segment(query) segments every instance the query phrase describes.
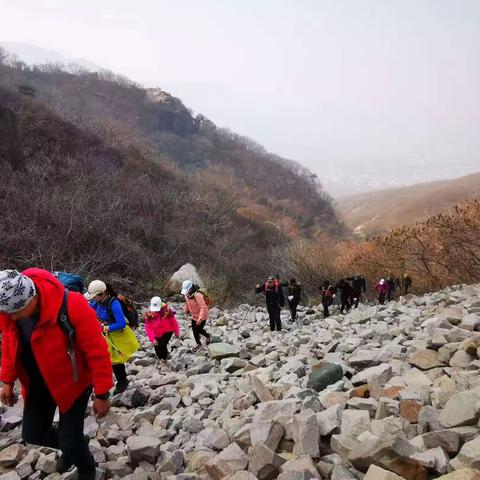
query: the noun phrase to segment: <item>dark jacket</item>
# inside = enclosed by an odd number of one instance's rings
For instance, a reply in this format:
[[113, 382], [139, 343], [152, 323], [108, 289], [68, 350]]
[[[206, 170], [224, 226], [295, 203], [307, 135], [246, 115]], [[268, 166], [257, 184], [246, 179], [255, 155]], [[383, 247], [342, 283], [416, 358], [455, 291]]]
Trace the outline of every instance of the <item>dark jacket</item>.
[[285, 299], [282, 287], [280, 284], [275, 285], [271, 288], [268, 288], [266, 284], [264, 284], [256, 287], [255, 289], [256, 293], [264, 292], [266, 301], [267, 308], [283, 308], [285, 304]]
[[302, 286], [298, 283], [294, 283], [296, 284], [289, 284], [287, 285], [288, 289], [288, 296], [294, 296], [293, 300], [297, 303], [299, 303], [301, 299]]
[[352, 287], [355, 293], [365, 293], [366, 291], [366, 281], [363, 275], [358, 275], [360, 276], [355, 276], [347, 278], [347, 280], [351, 282]]

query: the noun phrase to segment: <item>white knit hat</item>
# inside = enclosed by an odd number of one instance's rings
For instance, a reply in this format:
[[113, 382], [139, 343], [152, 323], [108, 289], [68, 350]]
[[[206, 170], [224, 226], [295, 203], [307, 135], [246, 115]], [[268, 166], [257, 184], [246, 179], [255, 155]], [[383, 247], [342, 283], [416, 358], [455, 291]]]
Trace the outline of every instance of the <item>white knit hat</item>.
[[34, 283], [31, 279], [15, 270], [4, 270], [0, 272], [0, 311], [9, 314], [15, 313], [23, 309], [32, 301], [36, 294], [36, 291]]

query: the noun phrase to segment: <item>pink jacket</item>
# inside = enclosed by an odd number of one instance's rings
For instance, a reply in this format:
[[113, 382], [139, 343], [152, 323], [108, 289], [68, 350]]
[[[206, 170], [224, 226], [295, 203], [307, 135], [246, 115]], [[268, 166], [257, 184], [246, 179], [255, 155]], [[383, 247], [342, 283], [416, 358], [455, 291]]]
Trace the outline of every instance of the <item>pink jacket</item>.
[[156, 338], [161, 338], [165, 333], [174, 332], [177, 338], [179, 335], [179, 325], [173, 312], [165, 303], [159, 312], [153, 312], [147, 311], [144, 322], [146, 334], [152, 343], [156, 341]]
[[190, 313], [194, 321], [201, 320], [208, 320], [209, 310], [207, 303], [206, 303], [202, 294], [198, 292], [195, 292], [192, 298], [185, 296], [185, 313]]

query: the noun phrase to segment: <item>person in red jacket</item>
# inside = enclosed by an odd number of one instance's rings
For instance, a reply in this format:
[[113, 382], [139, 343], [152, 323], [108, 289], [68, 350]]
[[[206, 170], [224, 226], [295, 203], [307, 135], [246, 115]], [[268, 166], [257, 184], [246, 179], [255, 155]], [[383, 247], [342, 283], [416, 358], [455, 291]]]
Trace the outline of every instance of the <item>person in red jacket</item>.
[[385, 302], [386, 297], [389, 290], [389, 287], [386, 281], [382, 278], [375, 286], [375, 290], [377, 290], [379, 294], [378, 301], [382, 306]]
[[146, 313], [144, 322], [146, 334], [154, 346], [158, 358], [163, 361], [167, 360], [168, 356], [168, 351], [167, 346], [173, 334], [178, 338], [179, 336], [179, 326], [173, 310], [165, 303], [163, 303], [160, 297], [156, 296], [151, 299], [149, 308]]
[[[62, 455], [56, 465], [60, 474], [77, 465], [79, 480], [95, 480], [95, 462], [88, 448], [88, 442], [83, 433], [85, 411], [93, 388], [94, 393], [93, 410], [99, 418], [106, 415], [110, 407], [108, 399], [109, 390], [113, 386], [111, 365], [108, 348], [95, 314], [81, 294], [72, 292], [65, 293], [65, 287], [49, 272], [36, 268], [31, 268], [20, 273], [15, 270], [0, 271], [0, 326], [2, 333], [2, 358], [0, 376], [3, 386], [0, 392], [0, 400], [9, 407], [15, 403], [14, 384], [18, 378], [23, 386], [24, 403], [22, 437], [25, 442], [62, 450]], [[67, 320], [75, 332], [71, 350], [66, 332], [60, 327], [59, 320], [66, 293]], [[58, 429], [52, 426], [57, 406], [60, 412], [60, 419]]]

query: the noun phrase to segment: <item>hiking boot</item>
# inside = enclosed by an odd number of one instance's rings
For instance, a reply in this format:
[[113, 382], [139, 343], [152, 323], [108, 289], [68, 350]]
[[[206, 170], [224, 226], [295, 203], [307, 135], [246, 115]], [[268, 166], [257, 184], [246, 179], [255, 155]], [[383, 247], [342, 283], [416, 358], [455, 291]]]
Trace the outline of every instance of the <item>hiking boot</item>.
[[191, 350], [192, 353], [196, 353], [197, 352], [202, 348], [202, 344], [198, 344], [194, 346]]
[[[61, 474], [65, 473], [70, 470], [73, 466], [73, 464], [71, 461], [67, 461], [64, 455], [62, 454], [61, 454], [56, 463], [56, 471]], [[85, 434], [84, 436], [86, 444], [88, 445], [90, 441], [90, 437], [89, 436]]]
[[124, 392], [126, 389], [129, 383], [128, 379], [127, 381], [123, 382], [117, 382], [116, 386], [114, 390], [113, 395], [116, 395]]

